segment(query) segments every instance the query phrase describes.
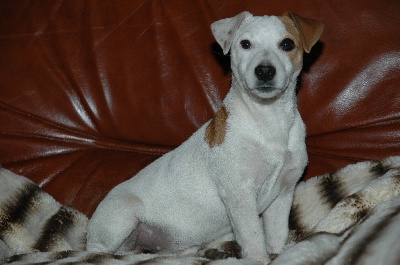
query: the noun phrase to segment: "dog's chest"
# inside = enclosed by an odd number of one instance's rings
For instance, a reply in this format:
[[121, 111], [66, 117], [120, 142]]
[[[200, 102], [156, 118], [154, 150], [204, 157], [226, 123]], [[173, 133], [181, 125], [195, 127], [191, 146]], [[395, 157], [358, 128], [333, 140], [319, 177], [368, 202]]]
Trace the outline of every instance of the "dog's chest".
[[300, 177], [302, 171], [304, 167], [299, 164], [300, 159], [296, 154], [290, 153], [286, 153], [282, 161], [282, 163], [278, 163], [271, 165], [271, 169], [264, 175], [255, 183], [256, 199], [258, 214], [263, 213], [271, 204], [275, 199], [284, 194], [291, 193], [294, 189], [295, 185]]
[[255, 121], [248, 118], [241, 120], [241, 126], [237, 126], [237, 133], [240, 134], [240, 141], [236, 140], [236, 146], [239, 150], [243, 167], [243, 175], [252, 179], [260, 210], [262, 211], [283, 191], [288, 190], [292, 190], [300, 177], [307, 162], [307, 157], [305, 145], [305, 127], [297, 111], [292, 118], [284, 115], [278, 111], [261, 120]]

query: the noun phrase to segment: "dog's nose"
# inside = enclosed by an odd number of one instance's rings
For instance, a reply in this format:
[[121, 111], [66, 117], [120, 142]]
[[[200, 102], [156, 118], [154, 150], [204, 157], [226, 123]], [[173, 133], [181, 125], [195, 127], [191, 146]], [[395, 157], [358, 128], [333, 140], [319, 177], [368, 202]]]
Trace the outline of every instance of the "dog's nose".
[[276, 73], [276, 69], [272, 66], [268, 65], [260, 65], [255, 68], [255, 74], [257, 78], [261, 81], [269, 81], [273, 79]]

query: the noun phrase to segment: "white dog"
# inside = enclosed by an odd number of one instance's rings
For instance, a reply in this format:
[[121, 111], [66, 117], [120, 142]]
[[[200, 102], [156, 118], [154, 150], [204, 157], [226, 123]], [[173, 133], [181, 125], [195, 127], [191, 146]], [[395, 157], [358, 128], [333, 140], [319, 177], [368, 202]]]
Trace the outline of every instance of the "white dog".
[[179, 147], [163, 156], [148, 166], [131, 179], [115, 187], [100, 204], [89, 223], [88, 234], [88, 251], [120, 252], [129, 249], [143, 249], [160, 253], [170, 253], [205, 244], [231, 232], [242, 249], [242, 256], [260, 262], [269, 262], [268, 253], [279, 253], [286, 243], [288, 236], [288, 218], [295, 186], [302, 174], [307, 162], [305, 142], [305, 127], [297, 109], [296, 98], [296, 81], [302, 67], [303, 51], [308, 52], [321, 36], [323, 27], [320, 23], [289, 12], [281, 17], [271, 16], [256, 17], [245, 11], [234, 17], [220, 20], [212, 24], [212, 32], [226, 55], [231, 49], [232, 86], [216, 116], [204, 125]]

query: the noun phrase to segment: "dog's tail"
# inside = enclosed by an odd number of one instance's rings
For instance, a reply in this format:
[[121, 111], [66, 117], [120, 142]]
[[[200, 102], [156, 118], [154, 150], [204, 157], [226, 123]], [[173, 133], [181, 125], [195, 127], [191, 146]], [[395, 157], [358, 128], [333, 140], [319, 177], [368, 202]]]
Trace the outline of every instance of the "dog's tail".
[[385, 201], [390, 200], [398, 196], [400, 192], [400, 156], [394, 156], [380, 160], [361, 162], [344, 167], [336, 172], [323, 175], [298, 184], [295, 193], [294, 200], [290, 216], [290, 237], [291, 242], [297, 242], [311, 234], [318, 232], [326, 232], [338, 234], [343, 233], [347, 229], [359, 221], [372, 209], [377, 205]]

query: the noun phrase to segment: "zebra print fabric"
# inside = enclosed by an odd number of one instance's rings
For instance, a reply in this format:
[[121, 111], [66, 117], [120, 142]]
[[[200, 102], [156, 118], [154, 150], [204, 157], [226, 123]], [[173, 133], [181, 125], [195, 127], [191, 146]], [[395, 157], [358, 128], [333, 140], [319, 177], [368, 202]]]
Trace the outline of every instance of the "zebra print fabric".
[[70, 207], [61, 205], [31, 181], [23, 177], [4, 169], [0, 169], [0, 251], [1, 249], [0, 258], [6, 256], [40, 251], [44, 252], [66, 250], [84, 250], [86, 242], [86, 231], [87, 217], [81, 213]]
[[327, 264], [332, 265], [363, 264], [400, 264], [400, 207], [400, 157], [390, 157], [379, 161], [361, 162], [344, 168], [332, 174], [327, 174], [298, 184], [290, 217], [290, 241], [285, 251], [274, 260], [271, 264]]
[[[290, 216], [290, 238], [285, 250], [272, 261], [272, 265], [288, 264], [292, 265], [313, 264], [341, 265], [348, 264], [400, 264], [400, 156], [376, 161], [369, 161], [347, 166], [336, 172], [320, 176], [298, 184]], [[152, 264], [225, 265], [240, 265], [255, 264], [250, 261], [240, 259], [240, 247], [232, 240], [233, 236], [227, 235], [222, 242], [213, 243], [199, 251], [197, 255], [185, 256], [128, 253], [123, 255], [115, 255], [104, 253], [90, 253], [85, 251], [87, 218], [81, 213], [70, 207], [61, 205], [31, 181], [4, 169], [0, 169], [0, 264]]]

